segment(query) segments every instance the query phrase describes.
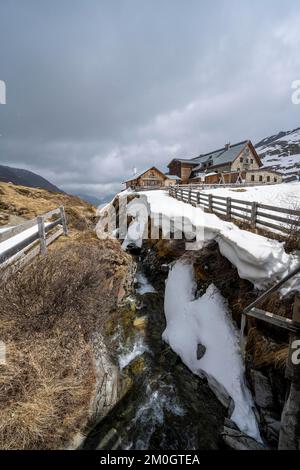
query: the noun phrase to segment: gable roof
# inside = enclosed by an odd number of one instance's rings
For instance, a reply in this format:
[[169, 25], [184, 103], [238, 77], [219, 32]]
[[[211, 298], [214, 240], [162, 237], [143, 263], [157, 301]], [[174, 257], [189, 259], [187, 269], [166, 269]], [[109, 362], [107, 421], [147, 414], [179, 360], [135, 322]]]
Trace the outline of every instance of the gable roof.
[[[212, 162], [210, 167], [221, 165], [227, 163], [232, 163], [238, 156], [243, 149], [249, 144], [254, 154], [254, 155], [258, 156], [250, 140], [245, 140], [235, 144], [228, 146], [230, 147], [225, 146], [222, 148], [203, 154], [191, 159], [173, 159], [172, 161], [176, 160], [176, 161], [188, 163], [194, 165], [193, 171], [197, 171], [201, 168], [203, 163]], [[259, 162], [261, 160], [257, 156]]]
[[176, 175], [165, 174], [165, 177], [166, 175], [167, 179], [180, 180], [182, 179]]
[[142, 176], [148, 171], [154, 169], [157, 171], [166, 179], [168, 177], [165, 174], [156, 167], [154, 166], [152, 166], [138, 173], [137, 173], [130, 178], [124, 181], [123, 183], [125, 183], [136, 180]]

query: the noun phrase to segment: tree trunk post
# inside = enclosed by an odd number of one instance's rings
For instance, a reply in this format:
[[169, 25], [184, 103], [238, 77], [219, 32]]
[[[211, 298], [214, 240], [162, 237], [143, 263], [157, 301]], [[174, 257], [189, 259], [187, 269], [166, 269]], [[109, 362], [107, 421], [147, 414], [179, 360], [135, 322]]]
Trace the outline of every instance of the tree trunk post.
[[227, 197], [226, 204], [226, 214], [228, 219], [231, 219], [231, 198], [229, 197]]
[[43, 216], [39, 216], [37, 217], [38, 229], [40, 245], [40, 254], [44, 255], [45, 254], [47, 250], [46, 245], [46, 235], [45, 228], [44, 217]]
[[66, 216], [64, 208], [64, 206], [60, 206], [60, 214], [63, 228], [63, 232], [66, 237], [68, 235], [68, 231], [67, 224]]
[[210, 195], [209, 193], [208, 198], [209, 212], [213, 212], [213, 197], [211, 193]]
[[[290, 388], [287, 400], [284, 406], [281, 418], [281, 425], [278, 449], [281, 450], [300, 450], [300, 332], [298, 333], [291, 333], [290, 336], [289, 352], [286, 370], [286, 376], [290, 383]], [[294, 302], [292, 319], [296, 322], [300, 323], [300, 295], [296, 293]]]
[[253, 201], [251, 207], [251, 227], [254, 228], [256, 227], [257, 208], [257, 202]]

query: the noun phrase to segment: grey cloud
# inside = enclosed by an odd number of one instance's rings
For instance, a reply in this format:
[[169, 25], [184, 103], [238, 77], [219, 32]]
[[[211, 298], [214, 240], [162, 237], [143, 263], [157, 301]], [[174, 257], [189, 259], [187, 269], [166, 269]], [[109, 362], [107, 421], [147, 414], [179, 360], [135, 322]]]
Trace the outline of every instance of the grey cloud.
[[131, 174], [133, 167], [144, 168], [153, 163], [164, 168], [173, 156], [193, 155], [231, 141], [249, 138], [255, 140], [277, 131], [298, 126], [300, 108], [291, 103], [291, 81], [300, 78], [300, 35], [299, 31], [300, 7], [298, 1], [242, 1], [152, 0], [103, 1], [55, 0], [51, 2], [37, 0], [13, 0], [0, 3], [0, 78], [7, 83], [7, 104], [0, 107], [0, 162], [34, 170], [66, 190], [101, 195], [118, 190], [122, 181]]

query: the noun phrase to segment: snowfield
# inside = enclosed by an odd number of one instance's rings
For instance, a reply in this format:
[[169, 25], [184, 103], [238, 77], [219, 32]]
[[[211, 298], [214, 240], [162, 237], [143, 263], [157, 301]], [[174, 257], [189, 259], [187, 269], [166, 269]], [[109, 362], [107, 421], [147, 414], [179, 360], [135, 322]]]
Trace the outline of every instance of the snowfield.
[[[170, 271], [166, 282], [165, 299], [165, 313], [167, 325], [162, 337], [178, 355], [190, 370], [195, 374], [203, 376], [203, 371], [214, 391], [217, 387], [215, 380], [224, 387], [227, 393], [234, 401], [234, 408], [231, 418], [237, 425], [241, 431], [257, 440], [261, 441], [260, 435], [253, 410], [253, 401], [244, 379], [244, 368], [239, 345], [238, 332], [234, 326], [224, 299], [216, 287], [212, 283], [202, 297], [195, 299], [194, 294], [196, 287], [193, 275], [192, 265], [177, 261]], [[197, 348], [198, 344], [204, 345], [206, 349], [202, 358], [197, 360]]]
[[[148, 191], [139, 193], [146, 197], [151, 209], [151, 214], [161, 214], [167, 219], [184, 217], [191, 222], [189, 223], [197, 228], [198, 244], [186, 247], [190, 249], [200, 249], [206, 241], [214, 240], [218, 243], [220, 251], [237, 269], [240, 277], [248, 280], [259, 289], [263, 289], [278, 281], [296, 267], [300, 262], [300, 256], [296, 253], [287, 254], [284, 249], [284, 243], [241, 229], [233, 223], [221, 220], [217, 215], [204, 212], [201, 208], [176, 200], [163, 191]], [[281, 291], [284, 295], [291, 287], [300, 290], [300, 277], [295, 276], [292, 280], [285, 284]], [[145, 220], [140, 220], [138, 224], [133, 222], [135, 229], [135, 239], [137, 238], [136, 231], [138, 226], [143, 233]], [[163, 233], [167, 236], [169, 227], [167, 223], [162, 227]], [[131, 213], [136, 215], [136, 209]], [[126, 239], [126, 246], [130, 242]]]
[[285, 183], [274, 185], [244, 187], [237, 191], [233, 188], [221, 188], [204, 190], [200, 192], [215, 194], [219, 196], [230, 197], [242, 200], [253, 201], [270, 205], [275, 206], [292, 209], [300, 209], [300, 182], [296, 181], [295, 182]]
[[[233, 323], [225, 300], [215, 286], [211, 284], [204, 295], [196, 299], [192, 265], [179, 260], [171, 268], [166, 282], [165, 299], [165, 313], [167, 325], [162, 337], [180, 357], [193, 373], [206, 376], [211, 387], [215, 391], [217, 396], [226, 394], [234, 400], [234, 407], [231, 418], [243, 432], [261, 442], [260, 434], [253, 410], [253, 401], [244, 379], [244, 370], [236, 327]], [[131, 244], [141, 247], [143, 235], [147, 234], [148, 213], [144, 209], [148, 204], [152, 218], [157, 221], [159, 214], [162, 218], [162, 233], [167, 239], [170, 229], [170, 220], [184, 220], [189, 222], [187, 231], [196, 233], [197, 242], [187, 242], [187, 250], [200, 249], [209, 241], [215, 240], [222, 254], [237, 268], [240, 278], [247, 279], [260, 290], [268, 287], [286, 275], [300, 263], [300, 257], [298, 253], [287, 254], [284, 249], [284, 243], [241, 229], [233, 223], [221, 220], [214, 214], [204, 212], [200, 207], [196, 207], [170, 197], [165, 190], [139, 192], [140, 198], [133, 199], [128, 207], [128, 215], [134, 217], [123, 244], [124, 250]], [[279, 204], [280, 196], [283, 207], [287, 207], [287, 202], [300, 198], [300, 184], [285, 184], [281, 185], [252, 188], [238, 194], [237, 198], [241, 197], [258, 199], [268, 204]], [[285, 294], [291, 289], [300, 290], [300, 276], [294, 278], [282, 288], [281, 293]], [[199, 343], [205, 347], [204, 355], [197, 360], [197, 350]], [[216, 189], [217, 194], [235, 194], [229, 189]], [[142, 211], [139, 199], [146, 202]], [[141, 286], [146, 283], [145, 279], [140, 279]], [[120, 197], [126, 197], [127, 193], [120, 193]]]

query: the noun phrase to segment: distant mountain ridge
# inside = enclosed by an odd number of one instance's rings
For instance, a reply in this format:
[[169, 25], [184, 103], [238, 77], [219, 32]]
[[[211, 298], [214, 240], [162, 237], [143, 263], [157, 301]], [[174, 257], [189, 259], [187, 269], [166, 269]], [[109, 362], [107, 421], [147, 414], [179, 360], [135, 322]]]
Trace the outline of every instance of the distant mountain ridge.
[[264, 166], [272, 167], [273, 169], [283, 173], [285, 179], [295, 176], [300, 170], [300, 127], [290, 131], [282, 131], [277, 134], [267, 137], [262, 140], [255, 145], [256, 150], [262, 160]]
[[29, 187], [46, 189], [46, 190], [54, 192], [64, 192], [56, 186], [44, 178], [37, 174], [28, 170], [10, 167], [4, 165], [0, 165], [0, 181], [5, 182], [10, 182], [16, 185], [21, 185]]

